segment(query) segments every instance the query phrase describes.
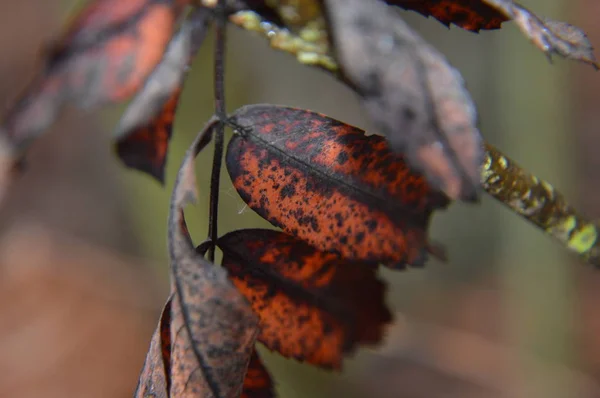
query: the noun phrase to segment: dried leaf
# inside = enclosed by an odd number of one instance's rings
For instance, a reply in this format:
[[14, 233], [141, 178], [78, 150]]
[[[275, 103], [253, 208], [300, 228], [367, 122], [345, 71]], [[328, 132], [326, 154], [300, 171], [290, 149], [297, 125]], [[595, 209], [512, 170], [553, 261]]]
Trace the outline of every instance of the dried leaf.
[[344, 355], [351, 352], [358, 344], [374, 344], [382, 341], [384, 325], [391, 323], [392, 317], [384, 302], [385, 284], [376, 277], [376, 267], [345, 260], [336, 254], [322, 252], [300, 240], [282, 232], [271, 230], [247, 229], [230, 233], [219, 239], [218, 245], [224, 253], [223, 266], [227, 268], [236, 287], [251, 303], [253, 310], [259, 315], [261, 329], [258, 340], [268, 348], [289, 357], [323, 367], [339, 369]]
[[478, 195], [480, 169], [483, 158], [482, 139], [476, 127], [476, 113], [474, 105], [465, 88], [460, 74], [450, 66], [442, 55], [413, 32], [398, 15], [391, 13], [387, 5], [379, 0], [328, 0], [326, 4], [331, 24], [331, 30], [343, 74], [355, 86], [377, 127], [389, 140], [393, 149], [406, 155], [410, 164], [423, 171], [432, 185], [441, 189], [452, 199], [474, 200]]
[[228, 279], [225, 270], [215, 266], [196, 253], [185, 224], [183, 209], [186, 204], [196, 199], [197, 194], [193, 161], [198, 152], [208, 144], [215, 122], [211, 121], [186, 153], [174, 187], [169, 218], [169, 251], [173, 278], [174, 296], [171, 319], [172, 358], [171, 375], [171, 395], [177, 397], [191, 393], [202, 396], [227, 397], [239, 396], [258, 330], [258, 321], [244, 297], [237, 291]]
[[367, 262], [379, 262], [394, 268], [400, 268], [407, 264], [415, 266], [423, 264], [426, 258], [428, 222], [432, 211], [447, 204], [447, 198], [428, 186], [421, 175], [409, 169], [402, 157], [392, 152], [382, 136], [365, 136], [363, 131], [320, 114], [304, 110], [272, 105], [251, 105], [239, 109], [230, 120], [244, 128], [242, 135], [232, 137], [227, 150], [227, 167], [235, 187], [244, 201], [261, 216], [283, 230], [306, 241], [321, 250], [337, 252], [349, 259]]
[[[169, 370], [171, 366], [171, 338], [170, 325], [172, 295], [168, 299], [162, 312], [159, 324], [153, 335], [148, 353], [140, 377], [140, 383], [137, 387], [134, 397], [145, 397], [168, 398], [167, 392], [170, 388]], [[242, 398], [275, 398], [272, 379], [255, 348], [252, 353], [243, 384]]]
[[168, 392], [170, 387], [171, 347], [171, 337], [170, 333], [171, 319], [171, 308], [173, 297], [172, 294], [168, 299], [164, 307], [157, 327], [152, 337], [150, 347], [148, 351], [134, 396], [139, 398], [144, 397], [169, 398]]
[[405, 9], [416, 11], [426, 16], [433, 16], [445, 25], [453, 23], [467, 30], [476, 31], [483, 29], [498, 29], [504, 21], [513, 20], [519, 28], [537, 47], [550, 56], [555, 53], [565, 57], [588, 63], [598, 68], [591, 44], [583, 31], [572, 25], [538, 16], [512, 0], [385, 0], [388, 4], [400, 6]]
[[[118, 134], [122, 136], [115, 141], [117, 154], [126, 166], [145, 172], [157, 179], [160, 183], [164, 184], [165, 180], [165, 169], [170, 139], [181, 92], [180, 88], [172, 91], [172, 95], [163, 105], [162, 109], [158, 110], [157, 114], [145, 124], [138, 125], [130, 130], [120, 130]], [[146, 98], [138, 103], [136, 105], [146, 102]]]
[[416, 11], [427, 17], [432, 16], [447, 26], [454, 24], [464, 29], [477, 32], [482, 29], [499, 29], [502, 23], [508, 19], [508, 18], [491, 5], [487, 4], [485, 0], [386, 0], [387, 4], [398, 6], [408, 10]]
[[244, 382], [243, 391], [240, 398], [274, 398], [275, 394], [273, 388], [273, 383], [270, 375], [264, 366], [261, 359], [256, 350], [252, 354]]
[[525, 8], [515, 3], [511, 0], [482, 0], [486, 3], [496, 8], [507, 17], [515, 21], [520, 30], [540, 49], [549, 56], [553, 54], [558, 54], [564, 57], [581, 61], [590, 64], [598, 69], [592, 46], [584, 32], [578, 28], [565, 22], [554, 21], [550, 19], [539, 17]]
[[61, 40], [49, 51], [44, 68], [17, 103], [6, 115], [0, 134], [13, 151], [22, 152], [28, 144], [54, 121], [65, 101], [71, 101], [80, 107], [87, 108], [105, 103], [124, 100], [138, 90], [161, 59], [171, 35], [182, 1], [123, 0], [96, 0], [87, 6], [75, 19]]
[[164, 182], [164, 171], [169, 141], [171, 136], [173, 123], [186, 73], [191, 62], [203, 43], [212, 15], [209, 9], [203, 8], [195, 8], [187, 19], [179, 32], [171, 41], [163, 59], [147, 80], [143, 88], [138, 93], [124, 114], [117, 128], [117, 140], [116, 145], [119, 156], [127, 166], [149, 173], [161, 182]]
[[[171, 303], [170, 334], [171, 353], [168, 379], [170, 388], [168, 396], [178, 397], [191, 396], [213, 397], [217, 398], [238, 397], [241, 393], [245, 375], [258, 331], [258, 320], [245, 299], [230, 282], [224, 269], [213, 265], [196, 252], [186, 227], [183, 211], [185, 205], [196, 198], [196, 187], [193, 161], [198, 152], [206, 146], [210, 140], [215, 121], [211, 120], [205, 129], [200, 133], [187, 153], [178, 174], [173, 193], [169, 218], [169, 250], [171, 265], [173, 298]], [[141, 379], [139, 384], [149, 391], [160, 387]]]

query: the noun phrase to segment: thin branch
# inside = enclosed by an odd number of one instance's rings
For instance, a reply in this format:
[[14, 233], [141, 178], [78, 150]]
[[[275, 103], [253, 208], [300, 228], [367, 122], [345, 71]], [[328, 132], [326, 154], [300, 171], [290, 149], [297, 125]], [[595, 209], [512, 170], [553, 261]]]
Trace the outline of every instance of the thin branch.
[[226, 19], [225, 0], [219, 0], [215, 10], [215, 22], [216, 32], [215, 41], [214, 74], [214, 89], [215, 113], [219, 121], [215, 133], [215, 145], [211, 177], [209, 227], [208, 235], [211, 242], [208, 255], [208, 259], [213, 263], [215, 256], [215, 243], [218, 238], [218, 210], [220, 178], [224, 145], [224, 125], [227, 117], [226, 114], [224, 84], [224, 67], [226, 32]]

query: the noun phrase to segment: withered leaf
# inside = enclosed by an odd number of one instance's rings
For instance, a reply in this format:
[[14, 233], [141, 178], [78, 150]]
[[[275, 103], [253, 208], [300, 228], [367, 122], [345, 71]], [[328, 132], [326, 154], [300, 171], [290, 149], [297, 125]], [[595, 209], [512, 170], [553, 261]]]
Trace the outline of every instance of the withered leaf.
[[244, 382], [243, 391], [240, 398], [274, 398], [275, 394], [271, 377], [269, 373], [263, 364], [261, 359], [256, 350], [252, 354]]
[[[224, 269], [213, 265], [196, 252], [186, 226], [183, 211], [185, 205], [197, 197], [194, 169], [194, 159], [198, 152], [209, 143], [215, 121], [211, 120], [186, 154], [177, 178], [173, 192], [168, 225], [169, 249], [172, 277], [172, 294], [170, 322], [170, 358], [168, 384], [170, 389], [166, 396], [178, 397], [193, 396], [222, 398], [237, 397], [241, 394], [244, 379], [258, 332], [258, 321], [247, 301], [230, 282]], [[157, 388], [146, 380], [139, 380], [147, 392]]]
[[506, 21], [508, 18], [491, 5], [487, 4], [485, 0], [386, 0], [387, 4], [398, 6], [404, 9], [415, 11], [427, 17], [432, 16], [442, 23], [446, 25], [454, 24], [464, 29], [477, 32], [482, 29], [497, 29], [501, 27], [502, 22]]
[[248, 206], [274, 225], [324, 251], [334, 251], [351, 260], [382, 263], [393, 268], [401, 268], [407, 264], [418, 266], [424, 263], [428, 250], [427, 230], [432, 211], [447, 206], [448, 200], [444, 195], [430, 188], [423, 177], [409, 168], [401, 156], [391, 151], [385, 139], [380, 136], [366, 136], [363, 131], [326, 116], [305, 110], [272, 105], [249, 105], [241, 108], [233, 114], [231, 120], [243, 128], [240, 134], [231, 138], [226, 155], [226, 164], [235, 188]]
[[510, 0], [482, 0], [486, 3], [494, 7], [507, 17], [513, 20], [524, 34], [540, 49], [549, 56], [553, 54], [558, 54], [564, 57], [577, 60], [588, 63], [598, 69], [592, 45], [583, 31], [576, 27], [567, 23], [553, 20], [537, 16], [532, 12]]
[[578, 28], [564, 22], [554, 21], [537, 15], [511, 0], [385, 0], [389, 4], [399, 6], [405, 9], [416, 11], [426, 16], [432, 16], [446, 25], [453, 23], [467, 30], [476, 31], [483, 29], [498, 29], [504, 21], [513, 20], [524, 34], [540, 49], [549, 55], [555, 53], [565, 57], [588, 63], [598, 68], [591, 44], [583, 31]]
[[116, 142], [117, 153], [125, 165], [148, 173], [161, 182], [164, 182], [164, 171], [169, 142], [172, 132], [173, 123], [186, 73], [191, 62], [203, 43], [212, 15], [211, 10], [201, 7], [193, 10], [184, 23], [177, 35], [172, 39], [162, 60], [147, 80], [144, 86], [137, 94], [122, 117], [116, 132], [117, 137]]
[[48, 52], [44, 68], [4, 118], [0, 135], [16, 154], [24, 150], [30, 141], [43, 132], [56, 118], [65, 101], [70, 101], [80, 107], [87, 108], [106, 103], [124, 100], [138, 90], [161, 59], [172, 33], [175, 22], [184, 2], [175, 0], [167, 1], [141, 0], [124, 1], [120, 0], [96, 0], [87, 5], [74, 20], [62, 38]]
[[152, 337], [149, 349], [141, 372], [139, 381], [134, 396], [139, 398], [146, 397], [167, 398], [170, 387], [171, 345], [171, 308], [173, 296], [171, 294], [164, 307], [157, 327]]
[[394, 150], [405, 154], [410, 164], [422, 171], [433, 186], [441, 189], [452, 199], [472, 200], [477, 198], [480, 184], [480, 170], [483, 158], [482, 139], [476, 125], [476, 110], [459, 73], [449, 65], [443, 55], [412, 31], [408, 25], [381, 0], [326, 0], [327, 10], [334, 47], [344, 75], [361, 95], [365, 106], [381, 133], [385, 134]]
[[376, 267], [345, 260], [337, 254], [322, 252], [293, 236], [274, 230], [247, 229], [229, 233], [218, 240], [218, 245], [223, 252], [223, 266], [228, 269], [230, 277], [237, 288], [250, 302], [254, 311], [259, 315], [261, 329], [258, 340], [268, 348], [289, 357], [326, 368], [341, 369], [343, 356], [361, 344], [376, 344], [382, 339], [384, 326], [393, 320], [384, 300], [385, 284], [376, 277]]

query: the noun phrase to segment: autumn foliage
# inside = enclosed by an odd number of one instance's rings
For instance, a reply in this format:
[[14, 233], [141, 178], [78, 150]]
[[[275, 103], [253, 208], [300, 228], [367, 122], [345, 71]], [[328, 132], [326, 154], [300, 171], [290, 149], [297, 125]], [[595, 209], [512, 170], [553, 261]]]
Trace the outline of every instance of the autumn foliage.
[[[150, 346], [137, 389], [136, 396], [273, 397], [275, 384], [256, 351], [257, 342], [284, 356], [324, 368], [341, 370], [344, 358], [362, 346], [380, 343], [393, 318], [385, 302], [386, 283], [377, 274], [380, 265], [395, 269], [424, 265], [430, 255], [443, 256], [443, 250], [429, 242], [428, 227], [435, 210], [444, 209], [454, 200], [477, 201], [490, 176], [483, 167], [492, 149], [486, 146], [477, 125], [477, 111], [458, 71], [402, 20], [398, 7], [472, 31], [501, 28], [502, 23], [513, 20], [529, 40], [550, 57], [555, 54], [597, 66], [591, 46], [582, 31], [570, 25], [544, 18], [509, 0], [360, 0], [244, 1], [128, 0], [95, 0], [86, 5], [49, 49], [38, 75], [4, 117], [0, 132], [4, 164], [17, 164], [33, 141], [55, 120], [66, 102], [85, 108], [132, 99], [117, 128], [116, 152], [126, 166], [140, 170], [163, 182], [168, 146], [187, 69], [200, 48], [211, 25], [216, 25], [218, 43], [215, 63], [216, 113], [192, 144], [181, 165], [173, 190], [168, 227], [172, 288]], [[225, 116], [222, 89], [222, 52], [225, 21], [240, 21], [244, 18], [266, 20], [289, 33], [312, 24], [327, 56], [335, 61], [326, 68], [357, 93], [377, 128], [374, 135], [314, 111], [267, 104], [247, 105]], [[238, 230], [222, 235], [215, 233], [224, 126], [230, 126], [235, 134], [226, 146], [226, 168], [236, 190], [249, 207], [280, 230]], [[211, 231], [206, 241], [196, 248], [186, 226], [184, 208], [197, 197], [193, 160], [214, 137], [216, 144], [211, 190]], [[585, 228], [576, 218], [565, 235], [568, 242], [581, 241]], [[596, 234], [589, 245], [576, 248], [581, 255], [597, 248]], [[214, 265], [214, 250], [223, 251], [222, 267]], [[295, 6], [295, 18], [281, 11]]]

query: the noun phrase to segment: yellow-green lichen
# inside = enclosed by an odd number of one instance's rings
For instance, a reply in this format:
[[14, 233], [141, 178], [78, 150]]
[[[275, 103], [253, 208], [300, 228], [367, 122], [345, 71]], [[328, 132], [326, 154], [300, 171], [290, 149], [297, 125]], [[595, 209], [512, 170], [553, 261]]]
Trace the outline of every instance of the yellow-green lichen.
[[281, 28], [269, 22], [263, 20], [261, 16], [251, 11], [242, 11], [232, 15], [230, 19], [234, 24], [246, 30], [258, 33], [269, 41], [272, 48], [287, 52], [294, 55], [300, 63], [321, 67], [333, 72], [337, 71], [337, 65], [333, 58], [329, 55], [329, 50], [324, 29], [319, 27], [317, 22], [308, 26], [301, 30], [301, 35], [311, 40], [306, 40], [302, 37], [292, 32], [286, 28]]
[[568, 242], [567, 246], [578, 253], [584, 255], [593, 248], [597, 241], [598, 235], [598, 231], [596, 226], [591, 224], [587, 224], [580, 231], [574, 231], [571, 237]]

